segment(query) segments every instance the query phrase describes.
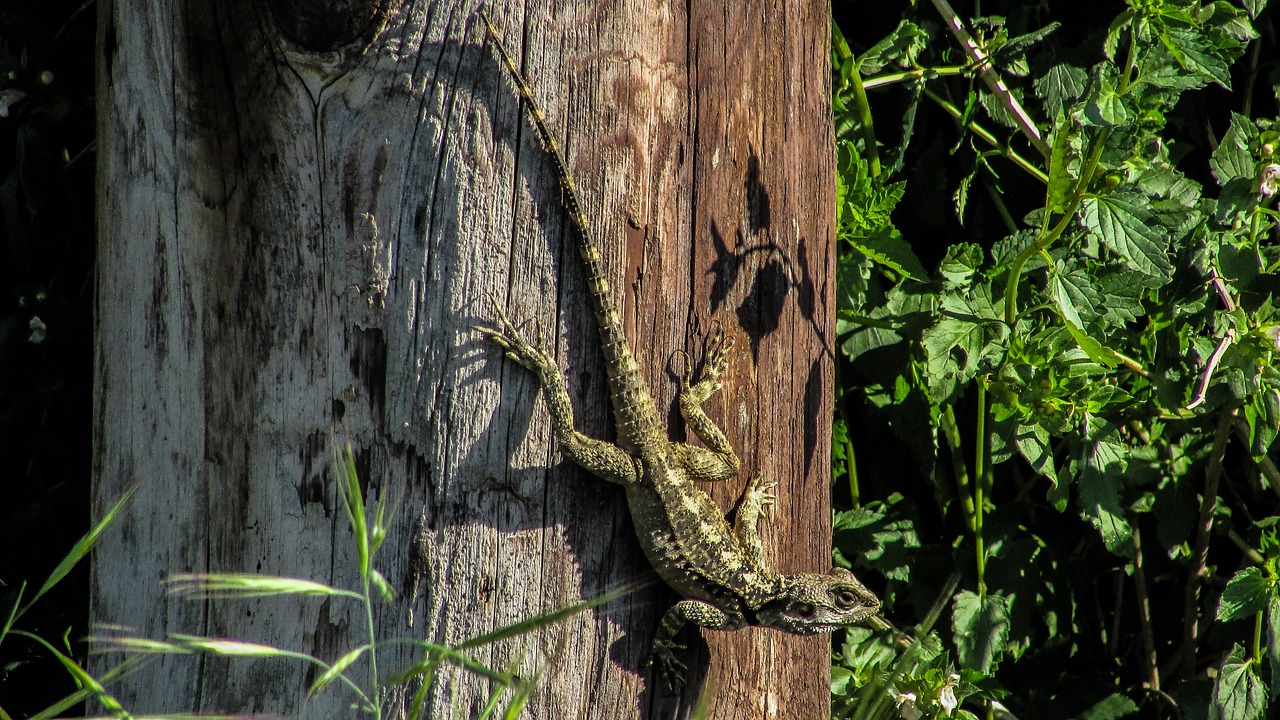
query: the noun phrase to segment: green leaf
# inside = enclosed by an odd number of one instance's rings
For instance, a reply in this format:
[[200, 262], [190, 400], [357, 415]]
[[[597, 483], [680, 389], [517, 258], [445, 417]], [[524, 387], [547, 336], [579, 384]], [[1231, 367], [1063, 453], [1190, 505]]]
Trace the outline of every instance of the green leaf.
[[1192, 28], [1178, 28], [1167, 26], [1165, 32], [1160, 35], [1161, 41], [1182, 67], [1220, 85], [1227, 90], [1231, 90], [1230, 73], [1229, 68], [1224, 58], [1216, 54], [1209, 41], [1200, 31]]
[[176, 574], [166, 579], [169, 594], [187, 597], [231, 599], [241, 599], [287, 595], [318, 596], [344, 596], [363, 601], [363, 596], [351, 591], [333, 588], [310, 580], [251, 574], [220, 573], [216, 574]]
[[953, 608], [952, 623], [959, 662], [964, 666], [989, 674], [1003, 652], [1008, 639], [1009, 625], [1008, 599], [998, 594], [988, 594], [984, 598], [966, 589], [956, 596]]
[[1208, 716], [1209, 720], [1259, 720], [1264, 717], [1267, 706], [1267, 695], [1265, 686], [1256, 673], [1255, 664], [1246, 658], [1242, 647], [1237, 643], [1220, 670], [1214, 688]]
[[1047, 113], [1051, 118], [1065, 114], [1067, 108], [1083, 94], [1088, 81], [1088, 75], [1082, 68], [1064, 63], [1059, 63], [1049, 67], [1045, 72], [1034, 80], [1034, 88], [1036, 95], [1042, 99]]
[[1256, 19], [1265, 8], [1267, 4], [1268, 0], [1244, 0], [1243, 4], [1250, 17]]
[[896, 228], [889, 227], [868, 236], [848, 238], [851, 244], [870, 259], [894, 270], [904, 276], [920, 281], [927, 279], [928, 274], [910, 246], [902, 237]]
[[1058, 478], [1056, 470], [1048, 431], [1038, 424], [1022, 424], [1017, 427], [1016, 444], [1020, 454], [1037, 473], [1046, 477], [1054, 486], [1058, 486]]
[[339, 677], [370, 648], [366, 644], [348, 652], [336, 661], [323, 673], [316, 679], [308, 691], [308, 695], [312, 696], [321, 691]]
[[1217, 612], [1217, 619], [1221, 621], [1231, 621], [1244, 617], [1251, 618], [1265, 608], [1275, 584], [1267, 578], [1261, 568], [1254, 566], [1238, 572], [1227, 584], [1223, 592]]
[[1083, 224], [1110, 249], [1122, 257], [1134, 269], [1145, 274], [1167, 280], [1172, 276], [1172, 267], [1166, 255], [1167, 235], [1152, 226], [1153, 219], [1142, 197], [1131, 194], [1118, 192], [1110, 195], [1088, 197], [1082, 202], [1081, 217]]
[[1064, 325], [1080, 349], [1084, 351], [1090, 359], [1108, 368], [1115, 367], [1120, 361], [1115, 352], [1088, 334], [1085, 329], [1085, 324], [1079, 313], [1079, 305], [1091, 311], [1102, 300], [1092, 285], [1080, 281], [1083, 275], [1072, 278], [1056, 273], [1050, 279], [1047, 290], [1063, 320]]
[[1074, 716], [1076, 720], [1114, 720], [1132, 715], [1138, 711], [1138, 706], [1129, 698], [1118, 693], [1114, 693]]
[[14, 615], [15, 619], [20, 616], [67, 575], [79, 561], [86, 557], [127, 502], [137, 487], [128, 490], [104, 515], [92, 528], [79, 539], [25, 606]]
[[937, 322], [922, 333], [921, 343], [927, 358], [926, 366], [930, 390], [935, 400], [942, 402], [950, 396], [956, 383], [970, 381], [985, 365], [997, 363], [1004, 353], [1004, 345], [1008, 336], [1008, 327], [1001, 320], [990, 298], [990, 285], [979, 283], [969, 288], [957, 288], [943, 296], [941, 311]]
[[1126, 468], [1128, 447], [1111, 439], [1113, 429], [1094, 442], [1085, 441], [1076, 444], [1074, 462], [1078, 471], [1079, 496], [1078, 501], [1082, 512], [1099, 531], [1108, 550], [1116, 555], [1128, 557], [1132, 551], [1131, 542], [1132, 530], [1124, 515], [1124, 511], [1120, 501]]
[[1248, 178], [1251, 185], [1255, 174], [1255, 162], [1250, 149], [1250, 141], [1255, 133], [1253, 124], [1247, 117], [1233, 112], [1229, 128], [1212, 154], [1210, 164], [1214, 176], [1221, 187], [1238, 178]]
[[913, 63], [924, 48], [928, 40], [928, 33], [911, 21], [903, 19], [891, 33], [859, 56], [857, 62], [860, 72], [867, 75], [878, 73], [887, 65], [895, 64], [906, 67]]

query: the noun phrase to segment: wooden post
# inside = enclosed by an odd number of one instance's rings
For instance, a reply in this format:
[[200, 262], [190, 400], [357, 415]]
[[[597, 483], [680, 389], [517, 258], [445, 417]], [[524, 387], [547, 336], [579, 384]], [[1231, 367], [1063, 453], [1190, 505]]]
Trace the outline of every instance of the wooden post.
[[[490, 318], [483, 298], [492, 292], [554, 348], [574, 395], [579, 430], [607, 438], [611, 424], [596, 333], [550, 163], [534, 139], [469, 1], [164, 3], [154, 0], [99, 3], [99, 255], [94, 508], [99, 514], [133, 484], [141, 489], [94, 559], [94, 615], [100, 636], [123, 624], [145, 638], [183, 632], [267, 642], [332, 661], [361, 641], [358, 607], [340, 600], [185, 601], [164, 596], [161, 580], [179, 572], [261, 572], [355, 587], [355, 558], [331, 470], [331, 429], [349, 434], [369, 493], [399, 501], [378, 565], [400, 596], [378, 610], [378, 635], [454, 643], [622, 586], [647, 573], [619, 490], [586, 476], [559, 458], [533, 381], [469, 328]], [[767, 560], [782, 571], [829, 568], [828, 460], [831, 394], [834, 186], [829, 87], [829, 7], [817, 1], [765, 10], [746, 0], [715, 8], [627, 1], [489, 7], [560, 138], [615, 275], [633, 347], [674, 433], [682, 436], [671, 356], [681, 349], [702, 360], [702, 339], [718, 321], [739, 343], [726, 389], [708, 405], [745, 462], [743, 476], [710, 490], [726, 508], [758, 469], [779, 480], [779, 500], [763, 533]], [[523, 717], [685, 717], [704, 682], [714, 688], [713, 718], [825, 717], [829, 639], [757, 630], [708, 634], [710, 657], [691, 633], [691, 687], [683, 698], [663, 698], [645, 662], [657, 620], [675, 596], [657, 584], [621, 601], [471, 653], [477, 661], [540, 680]], [[352, 698], [337, 686], [301, 705], [315, 671], [298, 663], [166, 657], [111, 686], [130, 710], [347, 715]], [[450, 669], [432, 686], [427, 717], [475, 717], [488, 701], [488, 680]], [[383, 678], [421, 657], [405, 645], [383, 648]]]

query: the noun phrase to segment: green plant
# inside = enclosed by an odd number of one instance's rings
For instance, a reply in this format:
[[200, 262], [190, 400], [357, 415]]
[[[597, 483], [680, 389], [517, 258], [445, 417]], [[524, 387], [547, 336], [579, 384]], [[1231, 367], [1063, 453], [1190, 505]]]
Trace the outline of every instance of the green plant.
[[[0, 646], [10, 636], [24, 639], [33, 643], [54, 658], [79, 687], [77, 691], [70, 694], [29, 718], [35, 720], [54, 717], [91, 698], [116, 713], [124, 713], [123, 707], [104, 689], [103, 683], [127, 671], [129, 665], [123, 664], [111, 670], [100, 679], [91, 676], [75, 658], [79, 654], [73, 649], [69, 629], [56, 644], [46, 639], [38, 633], [18, 627], [18, 623], [30, 611], [88, 555], [128, 500], [131, 490], [105, 513], [98, 523], [79, 539], [41, 586], [23, 603], [28, 585], [22, 581], [7, 599], [9, 608], [0, 627]], [[9, 720], [10, 714], [0, 707], [0, 720]]]
[[[511, 670], [493, 668], [472, 658], [467, 651], [484, 645], [519, 636], [633, 592], [636, 587], [624, 587], [601, 596], [488, 632], [450, 647], [416, 638], [377, 639], [375, 624], [378, 602], [394, 603], [394, 591], [373, 562], [386, 536], [387, 507], [383, 498], [370, 508], [362, 491], [350, 445], [343, 454], [335, 453], [335, 466], [355, 548], [361, 582], [359, 590], [337, 588], [314, 581], [257, 574], [182, 574], [168, 578], [170, 592], [180, 597], [228, 600], [284, 596], [340, 598], [361, 605], [366, 640], [332, 661], [270, 645], [231, 639], [175, 634], [163, 640], [131, 637], [105, 638], [112, 647], [136, 655], [159, 653], [175, 654], [202, 653], [233, 658], [279, 658], [307, 663], [317, 667], [317, 676], [307, 692], [311, 696], [335, 685], [344, 687], [354, 700], [353, 709], [362, 716], [382, 718], [389, 712], [388, 687], [417, 683], [405, 715], [410, 720], [421, 718], [431, 683], [441, 664], [450, 664], [490, 680], [492, 690], [481, 718], [517, 718], [539, 678], [520, 677]], [[379, 650], [391, 644], [408, 645], [421, 651], [421, 660], [387, 678], [379, 662]]]
[[[1279, 324], [1273, 294], [1280, 284], [1276, 202], [1280, 118], [1252, 116], [1260, 53], [1232, 72], [1258, 34], [1265, 1], [1132, 0], [1098, 32], [1058, 24], [1047, 5], [987, 3], [968, 20], [936, 0], [909, 13], [889, 35], [857, 52], [836, 27], [834, 38], [838, 173], [840, 386], [835, 448], [836, 481], [849, 504], [835, 519], [837, 557], [860, 561], [887, 577], [888, 618], [947, 601], [951, 627], [935, 639], [921, 626], [914, 659], [875, 653], [865, 634], [852, 634], [837, 657], [837, 708], [862, 692], [949, 691], [971, 698], [956, 714], [994, 713], [1000, 696], [1018, 713], [1109, 718], [1140, 711], [1153, 717], [1261, 718], [1280, 686], [1280, 626], [1274, 531], [1280, 475], [1268, 454], [1280, 427]], [[858, 440], [850, 428], [886, 425], [920, 462], [912, 469], [920, 484], [873, 495], [867, 487], [886, 458], [853, 460]], [[948, 200], [953, 218], [974, 241], [911, 242], [895, 225], [894, 210], [912, 190]], [[912, 154], [916, 127], [925, 114], [954, 118], [955, 140], [943, 157]], [[879, 87], [905, 111], [898, 141], [883, 144], [868, 91]], [[1185, 101], [1213, 85], [1236, 109], [1214, 128], [1212, 111]], [[1211, 132], [1200, 136], [1191, 108], [1209, 114]], [[944, 576], [962, 567], [959, 592], [945, 590]]]

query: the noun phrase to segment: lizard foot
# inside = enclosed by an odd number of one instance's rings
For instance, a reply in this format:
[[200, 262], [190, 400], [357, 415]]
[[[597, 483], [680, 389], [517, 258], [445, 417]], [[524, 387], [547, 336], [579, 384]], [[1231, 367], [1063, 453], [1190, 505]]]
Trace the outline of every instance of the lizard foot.
[[776, 494], [777, 480], [765, 483], [763, 473], [759, 473], [753, 477], [745, 492], [743, 500], [744, 504], [749, 504], [755, 507], [760, 516], [767, 515], [767, 507], [774, 504], [776, 500]]
[[709, 341], [706, 365], [704, 372], [705, 377], [710, 378], [714, 381], [718, 381], [719, 377], [727, 370], [731, 351], [734, 346], [734, 339], [726, 336], [723, 325], [717, 321], [715, 330]]
[[491, 309], [498, 322], [498, 327], [476, 325], [472, 328], [483, 334], [504, 349], [506, 356], [533, 372], [542, 372], [548, 370], [556, 371], [556, 364], [546, 352], [525, 340], [494, 297], [490, 294], [488, 298]]
[[665, 684], [667, 695], [677, 695], [686, 683], [687, 665], [677, 657], [676, 651], [688, 649], [686, 645], [670, 640], [658, 639], [654, 641], [652, 655], [648, 664], [656, 663]]

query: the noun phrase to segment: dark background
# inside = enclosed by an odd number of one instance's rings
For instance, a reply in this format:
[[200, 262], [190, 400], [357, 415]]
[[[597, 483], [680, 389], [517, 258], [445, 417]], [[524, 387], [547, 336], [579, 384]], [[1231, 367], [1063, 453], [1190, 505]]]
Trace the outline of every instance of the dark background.
[[[0, 118], [0, 453], [5, 471], [0, 484], [0, 610], [7, 612], [22, 581], [36, 589], [88, 526], [92, 436], [92, 347], [94, 231], [94, 26], [97, 9], [92, 0], [3, 0], [0, 4], [0, 99], [5, 115]], [[903, 177], [913, 180], [894, 220], [929, 268], [951, 243], [969, 241], [988, 246], [993, 239], [979, 236], [995, 211], [986, 195], [975, 188], [963, 226], [952, 210], [951, 190], [971, 159], [955, 148], [955, 121], [927, 101], [921, 108]], [[982, 3], [981, 11], [992, 15], [1007, 7], [1012, 35], [1058, 20], [1064, 27], [1046, 43], [1062, 52], [1080, 52], [1079, 65], [1091, 65], [1107, 26], [1124, 5], [1113, 0], [1079, 0], [1069, 3]], [[16, 717], [30, 714], [75, 689], [69, 677], [43, 650], [24, 638], [10, 636], [0, 648], [0, 705]], [[1178, 165], [1208, 186], [1209, 127], [1224, 128], [1241, 101], [1242, 78], [1234, 95], [1215, 87], [1186, 95], [1172, 123], [1189, 157]], [[17, 625], [59, 645], [67, 637], [73, 654], [82, 657], [88, 607], [87, 567], [81, 566]], [[939, 24], [931, 3], [835, 2], [834, 16], [857, 54], [895, 28], [904, 13]], [[890, 89], [869, 94], [880, 139], [894, 146], [905, 92]], [[1011, 208], [1038, 206], [1043, 190], [1008, 166], [1005, 184], [996, 183]], [[1268, 81], [1254, 86], [1254, 107], [1265, 113], [1276, 104]], [[867, 478], [897, 476], [873, 457], [862, 457], [861, 474]], [[1273, 56], [1276, 38], [1269, 22], [1260, 22], [1262, 58]], [[972, 3], [955, 3], [962, 18], [977, 13]], [[43, 337], [33, 337], [33, 324], [44, 324]]]

